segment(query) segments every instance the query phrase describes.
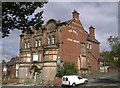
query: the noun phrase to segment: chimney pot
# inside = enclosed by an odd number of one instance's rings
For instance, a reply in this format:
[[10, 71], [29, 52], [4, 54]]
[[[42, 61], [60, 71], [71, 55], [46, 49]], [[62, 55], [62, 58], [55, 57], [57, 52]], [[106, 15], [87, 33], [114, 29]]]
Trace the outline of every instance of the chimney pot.
[[79, 14], [75, 9], [72, 13], [73, 19], [79, 19]]
[[95, 38], [95, 33], [94, 35], [95, 29], [93, 26], [90, 26], [89, 29], [90, 39], [94, 40]]

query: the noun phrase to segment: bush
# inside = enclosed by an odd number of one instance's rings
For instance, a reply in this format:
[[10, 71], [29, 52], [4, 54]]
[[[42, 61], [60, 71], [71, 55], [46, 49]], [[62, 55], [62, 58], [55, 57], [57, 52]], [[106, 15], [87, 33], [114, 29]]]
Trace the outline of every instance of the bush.
[[32, 79], [25, 79], [24, 82], [25, 86], [26, 85], [32, 84]]
[[61, 77], [65, 75], [77, 75], [78, 73], [77, 67], [74, 65], [76, 64], [65, 62], [63, 66], [64, 67], [62, 67], [60, 72], [58, 72], [57, 77]]

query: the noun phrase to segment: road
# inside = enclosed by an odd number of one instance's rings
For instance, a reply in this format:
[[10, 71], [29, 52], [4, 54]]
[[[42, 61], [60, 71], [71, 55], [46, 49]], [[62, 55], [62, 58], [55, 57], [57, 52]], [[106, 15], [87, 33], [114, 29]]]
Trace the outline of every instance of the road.
[[120, 81], [118, 77], [119, 75], [120, 77], [120, 74], [116, 73], [111, 75], [100, 77], [89, 79], [88, 85], [87, 83], [86, 86], [118, 86], [118, 84]]
[[[120, 85], [120, 81], [118, 77], [119, 76], [120, 78], [120, 74], [116, 73], [111, 75], [99, 77], [87, 79], [90, 81], [86, 84], [80, 85], [79, 85], [73, 88], [94, 88], [95, 87], [96, 88], [120, 88], [120, 87], [119, 87]], [[69, 88], [67, 87], [60, 87], [62, 86], [57, 87], [53, 87], [47, 86], [48, 87], [40, 86], [35, 86], [37, 85], [31, 86], [29, 86], [25, 85], [27, 86], [22, 85], [12, 86], [8, 85], [6, 86], [2, 86], [2, 88]], [[119, 83], [119, 86], [118, 85]]]

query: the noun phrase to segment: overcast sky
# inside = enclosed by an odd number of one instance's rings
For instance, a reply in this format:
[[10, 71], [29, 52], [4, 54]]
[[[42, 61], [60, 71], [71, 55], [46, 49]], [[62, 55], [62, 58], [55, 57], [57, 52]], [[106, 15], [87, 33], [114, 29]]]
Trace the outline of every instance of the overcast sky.
[[[118, 3], [116, 2], [49, 2], [42, 8], [36, 10], [36, 11], [40, 11], [42, 10], [44, 11], [43, 15], [43, 19], [45, 22], [49, 20], [50, 19], [52, 19], [64, 21], [70, 20], [72, 18], [72, 14], [73, 10], [77, 10], [80, 15], [80, 20], [83, 25], [84, 28], [87, 32], [90, 25], [91, 26], [95, 27], [95, 35], [97, 40], [100, 41], [100, 50], [110, 50], [109, 46], [106, 40], [108, 37], [112, 35], [113, 36], [118, 35]], [[20, 31], [13, 31], [9, 37], [7, 38], [2, 39], [2, 46], [2, 54], [4, 58], [3, 59], [6, 57], [7, 58], [11, 58], [11, 57], [16, 55], [19, 54], [19, 39]], [[0, 58], [2, 58], [1, 56]]]

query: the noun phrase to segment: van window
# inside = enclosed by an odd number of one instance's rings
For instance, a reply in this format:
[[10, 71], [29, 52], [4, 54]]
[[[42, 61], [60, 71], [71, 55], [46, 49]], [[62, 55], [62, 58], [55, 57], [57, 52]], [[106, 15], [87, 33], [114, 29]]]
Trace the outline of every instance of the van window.
[[66, 79], [64, 76], [63, 81], [68, 81], [68, 80], [67, 76]]
[[66, 81], [68, 81], [68, 78], [66, 76]]
[[78, 77], [78, 79], [82, 79], [82, 77]]
[[64, 82], [66, 78], [63, 78], [63, 80]]

